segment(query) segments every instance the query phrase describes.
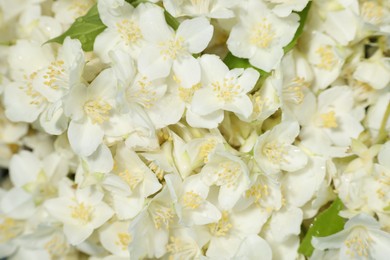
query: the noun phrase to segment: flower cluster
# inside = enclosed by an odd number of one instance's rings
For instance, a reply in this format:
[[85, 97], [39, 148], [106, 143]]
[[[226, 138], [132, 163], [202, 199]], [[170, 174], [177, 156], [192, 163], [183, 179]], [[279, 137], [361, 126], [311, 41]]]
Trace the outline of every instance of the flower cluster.
[[0, 258], [19, 259], [89, 259], [93, 260], [150, 259], [286, 259], [387, 259], [390, 254], [390, 38], [390, 2], [377, 0], [136, 0], [30, 0], [16, 1], [0, 0], [0, 165], [9, 172], [0, 179]]

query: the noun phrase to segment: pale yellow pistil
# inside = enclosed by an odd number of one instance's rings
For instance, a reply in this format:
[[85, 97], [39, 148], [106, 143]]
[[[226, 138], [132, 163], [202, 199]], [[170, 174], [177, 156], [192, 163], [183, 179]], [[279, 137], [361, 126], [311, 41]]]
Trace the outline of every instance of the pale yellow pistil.
[[210, 233], [215, 236], [217, 237], [226, 236], [230, 230], [233, 226], [230, 221], [229, 214], [227, 211], [222, 211], [222, 215], [220, 220], [216, 223], [213, 223], [208, 225]]
[[251, 187], [251, 188], [247, 190], [245, 194], [246, 198], [252, 198], [256, 204], [260, 203], [262, 199], [264, 199], [268, 197], [269, 195], [269, 190], [267, 185], [257, 184], [256, 184]]
[[337, 58], [331, 45], [322, 45], [324, 46], [320, 46], [316, 51], [320, 58], [320, 63], [319, 63], [316, 65], [318, 68], [330, 71], [330, 70], [334, 69], [338, 62]]
[[326, 128], [337, 128], [338, 126], [337, 120], [334, 111], [329, 111], [331, 112], [325, 113], [320, 115], [322, 120], [322, 126]]
[[83, 202], [81, 203], [77, 203], [76, 205], [72, 206], [70, 206], [71, 212], [71, 217], [77, 220], [78, 220], [84, 224], [85, 224], [91, 221], [92, 213], [93, 209], [91, 206], [87, 205], [86, 206]]
[[[347, 239], [344, 243], [347, 247], [346, 254], [352, 257], [352, 258], [359, 257], [366, 257], [366, 259], [369, 255], [369, 251], [372, 240], [369, 236], [365, 237], [368, 234], [357, 234], [350, 237], [352, 238]], [[367, 232], [363, 231], [361, 231], [365, 233]]]
[[142, 182], [143, 178], [142, 174], [130, 172], [128, 169], [126, 169], [118, 174], [119, 177], [126, 182], [131, 189], [135, 189], [136, 188], [138, 184]]
[[141, 31], [139, 27], [134, 20], [124, 19], [121, 21], [116, 23], [118, 34], [119, 32], [120, 37], [124, 40], [127, 45], [135, 44], [136, 43], [140, 40], [142, 39], [142, 35]]
[[166, 41], [159, 44], [160, 48], [161, 48], [160, 53], [163, 57], [164, 60], [171, 59], [176, 59], [177, 56], [185, 50], [184, 44], [184, 40], [182, 37], [178, 37], [178, 38]]
[[239, 164], [234, 162], [228, 161], [227, 162], [223, 162], [218, 165], [219, 170], [217, 176], [218, 174], [218, 180], [217, 185], [224, 185], [229, 188], [233, 187], [237, 185], [237, 181], [239, 177], [241, 174], [241, 169]]
[[383, 7], [381, 6], [377, 3], [373, 1], [366, 1], [368, 2], [364, 2], [361, 7], [361, 14], [362, 16], [365, 20], [374, 24], [378, 24], [381, 22], [384, 15]]
[[183, 200], [183, 204], [186, 208], [195, 209], [199, 208], [203, 202], [203, 198], [198, 194], [192, 191], [191, 191], [184, 193], [182, 200]]
[[64, 65], [64, 61], [60, 60], [52, 62], [51, 63], [47, 70], [45, 75], [42, 77], [45, 79], [44, 84], [54, 90], [58, 90], [60, 86], [58, 85], [57, 81], [61, 80], [61, 77], [63, 77], [65, 72]]
[[118, 238], [116, 242], [114, 243], [119, 246], [120, 246], [123, 251], [127, 250], [128, 246], [132, 240], [132, 237], [127, 233], [118, 233], [117, 236]]
[[101, 124], [109, 119], [109, 113], [112, 108], [110, 104], [100, 99], [96, 99], [98, 100], [92, 100], [87, 102], [84, 106], [84, 110], [87, 115], [92, 121], [95, 124]]
[[254, 27], [250, 36], [250, 43], [260, 48], [267, 48], [270, 46], [276, 35], [274, 29], [273, 31], [272, 25], [268, 22], [266, 18], [265, 17], [262, 21], [257, 23]]
[[211, 85], [213, 90], [216, 94], [217, 98], [225, 102], [231, 102], [240, 94], [241, 86], [237, 84], [234, 82], [234, 78], [225, 78], [221, 81], [217, 81], [212, 83]]
[[285, 149], [284, 145], [278, 142], [274, 141], [266, 143], [263, 148], [263, 153], [269, 161], [275, 164], [278, 164], [285, 161], [285, 159], [284, 158], [287, 152]]
[[174, 213], [172, 209], [164, 206], [157, 206], [153, 213], [153, 221], [156, 229], [159, 229], [164, 226], [165, 228], [169, 228], [171, 222], [173, 221]]

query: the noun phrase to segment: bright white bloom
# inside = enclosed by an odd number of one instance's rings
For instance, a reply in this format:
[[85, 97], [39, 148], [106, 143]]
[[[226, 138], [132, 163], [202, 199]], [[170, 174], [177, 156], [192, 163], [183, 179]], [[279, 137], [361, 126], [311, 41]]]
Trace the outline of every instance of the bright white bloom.
[[61, 156], [54, 153], [49, 155], [43, 160], [39, 159], [33, 152], [23, 151], [13, 156], [10, 162], [10, 177], [14, 187], [5, 193], [1, 201], [1, 210], [9, 216], [18, 219], [25, 219], [30, 217], [35, 213], [36, 207], [43, 203], [45, 201], [57, 195], [57, 182], [67, 175], [68, 171], [67, 162], [62, 160]]
[[73, 245], [77, 245], [83, 242], [91, 235], [94, 230], [102, 225], [112, 217], [113, 211], [106, 203], [102, 201], [104, 194], [94, 189], [90, 186], [83, 189], [73, 189], [71, 185], [73, 184], [65, 178], [64, 181], [60, 183], [59, 192], [59, 196], [60, 197], [45, 201], [45, 207], [52, 216], [64, 224], [63, 229], [65, 235], [68, 241]]
[[103, 183], [104, 187], [111, 192], [112, 198], [112, 205], [119, 219], [127, 219], [135, 217], [142, 209], [146, 198], [160, 190], [162, 186], [150, 168], [146, 166], [135, 152], [129, 149], [125, 145], [121, 145], [116, 149], [115, 162], [115, 167], [112, 172], [112, 174], [108, 174]]
[[171, 28], [167, 24], [164, 17], [163, 9], [156, 6], [147, 9], [141, 18], [140, 23], [140, 27], [147, 43], [141, 52], [138, 61], [138, 67], [141, 73], [154, 76], [155, 78], [168, 76], [172, 67], [174, 74], [184, 78], [191, 83], [190, 86], [199, 82], [200, 76], [200, 67], [197, 60], [191, 55], [195, 53], [199, 53], [204, 50], [210, 41], [213, 34], [213, 27], [206, 18], [200, 17], [186, 20], [182, 22], [176, 32]]
[[104, 227], [99, 230], [99, 234], [100, 240], [104, 248], [114, 255], [118, 257], [129, 258], [128, 246], [132, 239], [132, 238], [128, 232], [129, 222], [127, 221], [118, 221], [111, 223]]
[[150, 5], [140, 5], [139, 7], [135, 8], [124, 0], [115, 1], [107, 0], [99, 0], [98, 3], [99, 16], [103, 22], [107, 27], [103, 32], [96, 37], [94, 44], [94, 50], [105, 64], [106, 63], [110, 62], [109, 52], [113, 50], [122, 50], [130, 54], [134, 58], [138, 57], [140, 49], [143, 45], [144, 41], [144, 35], [140, 27], [140, 17]]
[[[346, 86], [337, 86], [326, 90], [319, 95], [317, 103], [313, 94], [307, 91], [303, 104], [299, 110], [296, 110], [296, 115], [299, 119], [303, 128], [300, 133], [300, 137], [302, 141], [302, 145], [308, 148], [315, 153], [320, 154], [333, 156], [337, 154], [339, 156], [345, 154], [346, 147], [350, 145], [352, 138], [357, 138], [359, 134], [364, 130], [360, 122], [363, 115], [361, 108], [354, 108], [354, 98], [351, 89]], [[341, 148], [331, 147], [334, 145]]]
[[93, 5], [96, 1], [97, 0], [58, 0], [60, 1], [55, 1], [52, 6], [52, 9], [54, 13], [54, 18], [55, 16], [56, 20], [63, 24], [65, 28], [63, 29], [67, 29], [71, 23], [72, 24], [78, 17], [85, 15], [88, 11]]
[[344, 226], [344, 230], [327, 237], [313, 237], [312, 243], [316, 250], [336, 250], [340, 253], [338, 259], [374, 259], [383, 260], [387, 259], [390, 252], [388, 245], [390, 242], [390, 234], [381, 230], [378, 222], [371, 216], [363, 214], [359, 214], [348, 221]]
[[[223, 119], [224, 110], [234, 112], [238, 117], [247, 118], [251, 115], [253, 108], [251, 101], [247, 94], [255, 85], [259, 77], [259, 73], [255, 70], [251, 68], [245, 69], [237, 69], [229, 70], [219, 57], [215, 55], [204, 55], [200, 58], [200, 62], [202, 69], [202, 79], [201, 83], [203, 87], [196, 91], [193, 96], [190, 109], [191, 113], [187, 113], [187, 120], [191, 126], [198, 127], [215, 128]], [[203, 118], [198, 122], [197, 117]]]
[[221, 208], [225, 210], [230, 209], [236, 204], [240, 197], [244, 195], [244, 191], [248, 189], [250, 184], [248, 167], [240, 158], [226, 151], [217, 151], [211, 155], [209, 160], [205, 166], [202, 169], [200, 173], [202, 181], [209, 186], [215, 185], [220, 187], [218, 195], [218, 202]]
[[291, 172], [303, 168], [306, 164], [308, 159], [305, 153], [298, 147], [292, 144], [299, 133], [299, 124], [296, 122], [290, 122], [286, 121], [276, 126], [271, 130], [260, 135], [254, 148], [254, 157], [258, 165], [266, 175], [273, 174], [277, 174], [282, 170]]
[[169, 13], [175, 17], [188, 16], [203, 16], [220, 19], [226, 18], [230, 18], [234, 17], [234, 13], [231, 9], [237, 5], [240, 2], [236, 0], [208, 0], [204, 1], [194, 0], [163, 0], [164, 6]]
[[228, 48], [235, 56], [243, 58], [248, 58], [250, 63], [256, 67], [265, 71], [269, 71], [275, 68], [279, 63], [284, 53], [283, 47], [287, 45], [292, 40], [299, 25], [299, 15], [292, 13], [287, 17], [281, 18], [272, 13], [262, 1], [250, 0], [246, 7], [245, 12], [241, 14], [239, 23], [233, 27], [227, 42]]
[[346, 51], [342, 48], [331, 38], [325, 34], [315, 31], [312, 33], [304, 38], [303, 45], [306, 52], [307, 58], [309, 62], [312, 66], [314, 77], [313, 86], [314, 90], [324, 89], [330, 85], [339, 75], [345, 59], [346, 55]]
[[102, 142], [105, 134], [105, 130], [109, 129], [112, 121], [116, 102], [117, 88], [115, 79], [113, 76], [112, 70], [108, 69], [100, 73], [88, 87], [82, 84], [74, 86], [65, 101], [65, 114], [71, 118], [68, 130], [68, 138], [73, 151], [77, 154], [83, 156], [87, 156], [92, 154]]
[[237, 260], [248, 259], [246, 260], [253, 259], [258, 259], [271, 260], [272, 258], [272, 253], [271, 249], [267, 243], [264, 239], [257, 235], [252, 235], [245, 237], [242, 242], [236, 253], [232, 259]]
[[175, 207], [181, 224], [185, 226], [202, 225], [218, 221], [221, 217], [221, 213], [214, 205], [207, 201], [207, 197], [209, 192], [209, 187], [203, 183], [199, 174], [188, 177], [182, 182], [179, 176], [171, 174], [164, 176], [171, 194], [172, 199], [175, 203]]
[[283, 0], [265, 0], [265, 2], [268, 2], [272, 7], [272, 11], [277, 15], [281, 17], [285, 17], [291, 14], [292, 10], [297, 12], [302, 11], [307, 4], [308, 4], [309, 0], [291, 0], [287, 1]]
[[13, 121], [34, 122], [40, 116], [39, 121], [41, 125], [48, 133], [56, 135], [60, 134], [66, 130], [67, 124], [67, 119], [63, 113], [62, 102], [62, 97], [75, 85], [81, 82], [81, 76], [84, 65], [84, 55], [79, 41], [67, 38], [58, 53], [55, 59], [51, 49], [42, 48], [38, 44], [25, 41], [20, 41], [13, 48], [9, 57], [9, 61], [13, 69], [12, 76], [15, 81], [10, 83], [6, 88], [4, 94], [4, 103], [7, 117]]

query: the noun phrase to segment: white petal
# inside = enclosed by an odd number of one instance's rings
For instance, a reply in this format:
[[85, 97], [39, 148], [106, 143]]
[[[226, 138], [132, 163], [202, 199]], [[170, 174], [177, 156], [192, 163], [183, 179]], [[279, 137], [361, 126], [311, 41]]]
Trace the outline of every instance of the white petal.
[[241, 260], [246, 259], [244, 260], [257, 259], [272, 260], [272, 251], [270, 247], [266, 241], [264, 239], [257, 235], [250, 235], [243, 240], [240, 246], [233, 259], [236, 260]]
[[69, 124], [68, 132], [68, 136], [69, 142], [72, 148], [75, 153], [81, 156], [88, 156], [92, 154], [98, 147], [102, 143], [103, 139], [104, 133], [99, 125], [93, 123], [89, 120], [87, 120], [82, 123], [80, 123], [73, 121]]
[[185, 41], [188, 45], [188, 51], [192, 53], [199, 53], [205, 49], [210, 41], [212, 37], [213, 33], [213, 27], [206, 18], [202, 17], [196, 17], [198, 18], [188, 19], [181, 23], [177, 31], [177, 37], [183, 37]]
[[199, 83], [201, 78], [201, 71], [199, 63], [197, 59], [190, 55], [187, 55], [173, 62], [173, 70], [175, 74], [180, 80], [180, 82], [184, 88], [189, 88], [193, 86], [194, 85]]
[[222, 102], [216, 97], [214, 92], [212, 89], [208, 88], [204, 88], [195, 92], [193, 97], [192, 100], [191, 107], [191, 111], [202, 116], [210, 114], [219, 110], [222, 108]]
[[65, 236], [71, 245], [78, 245], [82, 243], [84, 241], [92, 234], [93, 230], [94, 229], [88, 226], [77, 226], [66, 224], [65, 224], [63, 228]]
[[223, 121], [224, 116], [224, 112], [221, 110], [216, 111], [210, 114], [202, 116], [196, 114], [190, 110], [187, 110], [186, 117], [186, 119], [189, 125], [193, 127], [207, 128], [210, 129], [218, 127], [218, 124]]
[[141, 73], [151, 78], [159, 78], [168, 76], [171, 70], [172, 64], [172, 60], [164, 58], [161, 54], [159, 48], [152, 45], [148, 45], [142, 49], [138, 61], [138, 68]]
[[223, 61], [216, 55], [212, 55], [206, 54], [201, 56], [200, 61], [202, 74], [202, 83], [206, 85], [207, 85], [213, 82], [218, 81], [223, 79], [229, 71], [229, 69]]
[[299, 148], [293, 145], [285, 145], [284, 148], [287, 154], [284, 156], [285, 162], [284, 160], [282, 161], [280, 166], [282, 170], [289, 171], [289, 172], [296, 171], [303, 168], [307, 163], [308, 159], [307, 155]]
[[[162, 8], [155, 5], [148, 5], [148, 7], [145, 11], [141, 13], [140, 22], [140, 26], [142, 33], [147, 41], [151, 43], [157, 43], [164, 42], [172, 38], [174, 34], [172, 29], [167, 25]], [[141, 56], [142, 58], [142, 53]]]

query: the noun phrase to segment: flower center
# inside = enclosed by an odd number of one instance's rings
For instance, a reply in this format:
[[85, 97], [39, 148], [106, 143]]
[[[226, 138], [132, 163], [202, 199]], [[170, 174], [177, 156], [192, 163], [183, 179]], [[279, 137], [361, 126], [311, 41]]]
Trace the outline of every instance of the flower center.
[[215, 236], [219, 237], [227, 235], [230, 230], [232, 227], [232, 225], [230, 221], [229, 215], [227, 211], [222, 211], [222, 215], [220, 220], [217, 223], [213, 223], [208, 225], [210, 233]]
[[0, 243], [4, 243], [20, 235], [23, 231], [23, 226], [21, 221], [14, 220], [14, 219], [2, 216], [0, 216], [2, 220], [0, 224]]
[[361, 14], [364, 20], [373, 24], [377, 24], [381, 23], [384, 13], [383, 8], [377, 3], [373, 1], [367, 1], [362, 4], [361, 10]]
[[121, 21], [116, 23], [117, 29], [118, 32], [121, 38], [125, 43], [127, 45], [135, 44], [136, 43], [141, 39], [142, 39], [142, 34], [140, 29], [138, 25], [132, 20], [126, 19], [121, 20]]
[[230, 102], [234, 100], [235, 97], [239, 95], [241, 87], [240, 85], [236, 84], [234, 78], [232, 77], [230, 78], [224, 78], [222, 82], [220, 81], [213, 82], [211, 85], [217, 97], [221, 100], [226, 102]]
[[250, 39], [250, 43], [260, 48], [267, 48], [270, 46], [276, 35], [273, 29], [271, 24], [268, 22], [266, 18], [265, 17], [262, 21], [257, 23], [254, 27], [251, 34]]
[[75, 13], [75, 18], [85, 15], [86, 13], [92, 6], [97, 1], [91, 0], [73, 0], [70, 6], [69, 6], [68, 10], [76, 12]]
[[[172, 255], [168, 258], [169, 260], [174, 259], [193, 259], [197, 258], [195, 257], [197, 253], [197, 245], [191, 241], [186, 241], [182, 239], [175, 237], [170, 237], [171, 242], [167, 244], [166, 249], [167, 247], [167, 251]], [[175, 257], [171, 256], [173, 255], [177, 256]]]
[[246, 198], [252, 198], [254, 199], [254, 203], [259, 204], [262, 199], [267, 197], [269, 196], [269, 192], [268, 185], [263, 184], [265, 185], [259, 183], [252, 186], [247, 190], [245, 194]]
[[34, 89], [32, 83], [35, 78], [36, 78], [37, 74], [37, 72], [34, 72], [29, 75], [30, 76], [24, 75], [25, 85], [19, 87], [19, 89], [20, 89], [25, 92], [25, 94], [31, 98], [30, 102], [28, 102], [32, 105], [37, 106], [41, 105], [45, 100], [46, 102], [46, 98], [39, 93], [39, 92]]
[[202, 203], [203, 202], [203, 198], [198, 194], [192, 191], [190, 191], [185, 193], [182, 199], [183, 199], [183, 205], [187, 208], [195, 209], [199, 207]]
[[263, 153], [267, 158], [268, 160], [274, 164], [277, 164], [282, 162], [285, 161], [284, 157], [286, 154], [285, 146], [282, 144], [278, 142], [274, 141], [270, 142], [268, 142], [263, 148]]
[[58, 90], [60, 86], [58, 85], [59, 81], [64, 81], [64, 73], [65, 71], [64, 66], [64, 62], [63, 60], [60, 60], [52, 62], [51, 63], [47, 70], [45, 75], [42, 77], [45, 79], [44, 84], [49, 87], [55, 90]]
[[143, 178], [142, 174], [131, 172], [127, 169], [118, 174], [118, 175], [121, 179], [125, 181], [132, 190], [136, 188], [139, 183], [143, 181], [144, 178]]
[[239, 164], [235, 162], [229, 161], [225, 162], [223, 162], [219, 164], [218, 171], [218, 179], [216, 184], [220, 186], [225, 185], [229, 188], [233, 187], [237, 185], [237, 180], [239, 177], [241, 173], [241, 168]]
[[95, 125], [96, 124], [101, 124], [109, 119], [109, 113], [112, 108], [110, 104], [100, 99], [96, 99], [98, 100], [92, 100], [87, 102], [84, 106], [84, 110], [85, 112]]
[[125, 233], [118, 233], [117, 236], [117, 241], [114, 243], [119, 246], [120, 246], [123, 251], [127, 250], [128, 246], [132, 240], [132, 238], [129, 234]]
[[156, 229], [160, 229], [163, 226], [168, 229], [170, 224], [170, 222], [172, 222], [174, 215], [173, 210], [170, 208], [159, 205], [158, 205], [156, 209], [154, 210], [152, 214], [153, 216], [153, 221]]
[[64, 238], [57, 235], [54, 236], [54, 237], [44, 244], [44, 247], [51, 257], [51, 259], [59, 258], [66, 254], [67, 253], [69, 249], [69, 245], [65, 242]]
[[329, 111], [331, 112], [325, 113], [320, 115], [322, 120], [322, 123], [323, 127], [328, 128], [337, 128], [338, 126], [337, 120], [334, 111]]
[[214, 139], [210, 139], [205, 142], [207, 143], [202, 144], [200, 148], [200, 152], [199, 153], [201, 158], [203, 158], [204, 163], [207, 163], [209, 160], [208, 155], [209, 157], [210, 152], [214, 150], [217, 144], [217, 141]]
[[71, 217], [78, 220], [83, 223], [85, 224], [91, 221], [91, 215], [93, 208], [90, 206], [86, 205], [82, 202], [83, 203], [77, 203], [77, 205], [75, 206], [70, 206], [71, 210]]
[[319, 63], [316, 65], [318, 68], [330, 71], [331, 70], [336, 66], [338, 62], [335, 54], [333, 50], [332, 46], [328, 45], [322, 45], [324, 46], [320, 46], [316, 51], [320, 58], [320, 63]]
[[177, 37], [179, 38], [174, 39], [164, 42], [160, 43], [159, 45], [161, 49], [161, 51], [160, 52], [163, 57], [164, 60], [171, 59], [176, 59], [180, 54], [184, 52], [185, 49], [184, 44], [184, 39], [181, 37]]
[[284, 88], [283, 89], [283, 97], [287, 100], [295, 104], [301, 104], [304, 98], [303, 86], [304, 87], [308, 87], [308, 82], [306, 82], [304, 78], [300, 77], [296, 77]]
[[358, 228], [358, 230], [356, 230], [355, 234], [349, 236], [347, 240], [343, 242], [347, 246], [346, 254], [354, 258], [358, 256], [361, 257], [367, 257], [369, 256], [369, 252], [370, 246], [373, 240], [369, 236], [365, 230], [359, 230], [363, 228]]

